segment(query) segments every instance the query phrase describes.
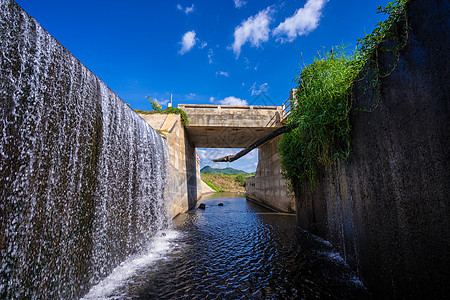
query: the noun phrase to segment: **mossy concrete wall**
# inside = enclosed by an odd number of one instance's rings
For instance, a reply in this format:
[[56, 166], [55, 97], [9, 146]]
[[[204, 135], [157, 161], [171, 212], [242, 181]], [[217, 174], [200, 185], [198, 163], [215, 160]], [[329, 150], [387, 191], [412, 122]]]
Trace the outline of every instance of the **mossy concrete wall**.
[[286, 183], [281, 174], [281, 166], [280, 155], [278, 149], [278, 144], [281, 138], [280, 136], [267, 142], [258, 148], [258, 163], [256, 172], [254, 177], [250, 177], [246, 179], [246, 197], [257, 202], [281, 212], [296, 212], [295, 201], [293, 196], [288, 194], [288, 189]]
[[[338, 247], [345, 260], [356, 269], [367, 287], [374, 293], [376, 299], [443, 299], [450, 295], [450, 172], [450, 54], [449, 1], [412, 0], [408, 6], [409, 38], [406, 48], [401, 51], [398, 65], [390, 76], [381, 79], [381, 95], [378, 107], [370, 113], [353, 110], [351, 117], [352, 135], [352, 151], [349, 160], [335, 164], [321, 171], [317, 188], [313, 192], [308, 183], [297, 182], [295, 186], [298, 219], [301, 226], [312, 231], [329, 240]], [[378, 101], [373, 90], [367, 90], [368, 84], [363, 79], [355, 89], [354, 108], [367, 108]], [[396, 56], [380, 52], [379, 57], [380, 67], [383, 73], [391, 69]]]

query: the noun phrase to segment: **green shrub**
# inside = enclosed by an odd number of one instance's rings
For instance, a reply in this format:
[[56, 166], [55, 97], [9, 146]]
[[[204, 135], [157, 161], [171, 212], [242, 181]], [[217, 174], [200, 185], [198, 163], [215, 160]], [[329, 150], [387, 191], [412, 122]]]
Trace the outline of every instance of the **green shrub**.
[[182, 124], [186, 126], [189, 125], [189, 122], [187, 114], [181, 109], [172, 107], [167, 107], [165, 111], [163, 111], [164, 113], [171, 114], [179, 114], [181, 117]]
[[245, 175], [243, 174], [238, 174], [237, 176], [236, 174], [235, 181], [239, 183], [240, 185], [245, 187]]

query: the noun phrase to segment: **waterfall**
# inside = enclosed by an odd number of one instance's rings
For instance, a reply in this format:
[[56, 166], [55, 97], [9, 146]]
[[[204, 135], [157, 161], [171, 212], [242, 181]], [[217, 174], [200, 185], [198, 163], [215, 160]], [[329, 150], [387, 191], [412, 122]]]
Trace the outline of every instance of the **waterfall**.
[[0, 298], [58, 298], [79, 298], [129, 256], [139, 251], [150, 237], [168, 224], [163, 198], [167, 167], [166, 142], [98, 78], [75, 58], [12, 0], [0, 0], [0, 157]]

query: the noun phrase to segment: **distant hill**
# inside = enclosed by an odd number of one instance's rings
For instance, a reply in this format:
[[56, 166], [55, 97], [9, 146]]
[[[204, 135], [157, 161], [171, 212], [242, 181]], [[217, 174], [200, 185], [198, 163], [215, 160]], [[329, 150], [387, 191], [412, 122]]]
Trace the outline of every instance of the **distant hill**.
[[222, 169], [213, 168], [209, 166], [204, 166], [200, 171], [201, 173], [208, 174], [226, 174], [224, 175], [231, 174], [248, 174], [247, 172], [229, 167]]

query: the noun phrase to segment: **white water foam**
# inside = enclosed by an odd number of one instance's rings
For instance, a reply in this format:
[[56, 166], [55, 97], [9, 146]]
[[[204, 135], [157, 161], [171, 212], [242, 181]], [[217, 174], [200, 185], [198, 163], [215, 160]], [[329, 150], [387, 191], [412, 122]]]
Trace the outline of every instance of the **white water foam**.
[[347, 265], [345, 260], [342, 257], [339, 252], [335, 251], [319, 251], [318, 254], [322, 256], [324, 256], [331, 261], [332, 261], [337, 264], [342, 264]]
[[[336, 264], [340, 264], [346, 266], [344, 267], [350, 268], [345, 260], [337, 251], [332, 250], [330, 251], [319, 251], [316, 253], [324, 257], [325, 257]], [[354, 284], [365, 288], [365, 287], [361, 280], [356, 276], [351, 276], [348, 281]]]
[[160, 231], [152, 238], [145, 249], [139, 254], [132, 256], [122, 263], [112, 271], [110, 275], [105, 278], [96, 285], [91, 288], [88, 294], [83, 297], [82, 300], [92, 300], [111, 299], [113, 296], [116, 300], [121, 297], [113, 293], [121, 287], [125, 286], [138, 271], [142, 269], [150, 266], [160, 260], [165, 258], [168, 252], [178, 245], [173, 241], [178, 237], [180, 233], [174, 230], [169, 229]]

